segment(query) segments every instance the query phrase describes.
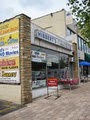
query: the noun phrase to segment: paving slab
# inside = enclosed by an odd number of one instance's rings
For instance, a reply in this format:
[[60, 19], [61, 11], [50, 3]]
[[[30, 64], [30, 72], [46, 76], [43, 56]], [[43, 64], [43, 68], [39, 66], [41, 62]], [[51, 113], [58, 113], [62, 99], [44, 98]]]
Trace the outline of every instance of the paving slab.
[[12, 112], [21, 108], [24, 107], [24, 106], [17, 104], [14, 103], [9, 101], [1, 100], [0, 101], [0, 116], [4, 115], [8, 113]]
[[[37, 99], [33, 100], [33, 102], [29, 104], [27, 104], [27, 107], [25, 107], [16, 111], [12, 112], [0, 117], [0, 120], [90, 120], [90, 82], [85, 82], [87, 83], [83, 83], [78, 87], [70, 90], [68, 89], [64, 89], [59, 91], [59, 93], [61, 96], [57, 99], [55, 99], [55, 96], [51, 95], [49, 98], [45, 99], [46, 96], [41, 97]], [[54, 92], [53, 94], [55, 94]]]

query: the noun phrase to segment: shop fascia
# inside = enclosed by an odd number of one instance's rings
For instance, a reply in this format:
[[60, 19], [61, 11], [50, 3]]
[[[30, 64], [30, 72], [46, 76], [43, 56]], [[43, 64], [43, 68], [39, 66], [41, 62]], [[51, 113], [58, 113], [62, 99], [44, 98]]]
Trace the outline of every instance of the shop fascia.
[[58, 37], [56, 37], [53, 35], [47, 34], [49, 33], [44, 32], [41, 30], [36, 29], [35, 32], [35, 38], [39, 38], [40, 39], [54, 44], [69, 50], [72, 51], [72, 44], [71, 44], [67, 41], [62, 38]]

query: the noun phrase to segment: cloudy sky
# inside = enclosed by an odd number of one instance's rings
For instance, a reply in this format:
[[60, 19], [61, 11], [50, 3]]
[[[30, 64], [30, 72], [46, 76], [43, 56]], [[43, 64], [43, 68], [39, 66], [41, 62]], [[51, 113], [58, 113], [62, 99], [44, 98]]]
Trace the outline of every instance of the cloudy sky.
[[16, 15], [23, 13], [27, 15], [33, 19], [44, 15], [46, 14], [60, 10], [64, 8], [64, 9], [69, 10], [69, 8], [70, 7], [66, 6], [66, 4], [68, 0], [1, 0], [0, 5], [0, 21], [2, 21], [6, 19], [10, 19], [8, 18], [13, 17]]

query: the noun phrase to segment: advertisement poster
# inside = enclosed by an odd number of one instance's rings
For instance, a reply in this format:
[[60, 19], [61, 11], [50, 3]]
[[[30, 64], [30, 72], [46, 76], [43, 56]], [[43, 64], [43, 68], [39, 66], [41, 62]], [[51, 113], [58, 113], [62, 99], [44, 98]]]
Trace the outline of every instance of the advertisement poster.
[[45, 62], [46, 60], [46, 53], [37, 51], [32, 51], [32, 61], [35, 62]]
[[0, 24], [0, 83], [20, 83], [19, 66], [19, 21], [18, 19], [14, 19], [12, 20], [11, 20], [7, 22]]

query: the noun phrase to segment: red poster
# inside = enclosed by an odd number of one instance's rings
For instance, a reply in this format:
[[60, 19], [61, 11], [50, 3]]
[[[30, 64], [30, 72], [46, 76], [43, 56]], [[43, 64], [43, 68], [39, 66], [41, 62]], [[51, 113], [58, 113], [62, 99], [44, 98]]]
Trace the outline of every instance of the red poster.
[[47, 81], [47, 86], [50, 87], [54, 86], [58, 86], [58, 79], [53, 77], [52, 78], [48, 78]]

